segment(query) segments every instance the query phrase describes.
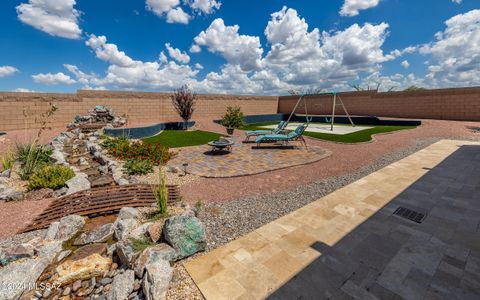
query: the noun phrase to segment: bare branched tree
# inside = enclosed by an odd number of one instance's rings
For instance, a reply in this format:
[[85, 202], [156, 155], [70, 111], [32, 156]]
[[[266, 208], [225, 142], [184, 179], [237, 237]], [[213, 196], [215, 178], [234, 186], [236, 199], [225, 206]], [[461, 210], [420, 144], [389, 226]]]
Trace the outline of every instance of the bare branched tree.
[[173, 106], [179, 115], [185, 123], [189, 121], [191, 118], [195, 109], [195, 105], [197, 98], [197, 94], [193, 92], [189, 89], [187, 85], [185, 85], [174, 91], [174, 93], [171, 97]]

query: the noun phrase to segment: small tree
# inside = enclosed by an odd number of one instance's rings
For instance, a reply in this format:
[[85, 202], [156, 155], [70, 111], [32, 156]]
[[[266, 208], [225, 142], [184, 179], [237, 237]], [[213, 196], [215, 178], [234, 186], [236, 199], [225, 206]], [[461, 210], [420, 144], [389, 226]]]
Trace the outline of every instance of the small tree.
[[227, 128], [227, 132], [229, 135], [233, 134], [234, 129], [243, 127], [245, 125], [244, 116], [239, 106], [231, 106], [227, 107], [226, 113], [223, 117], [220, 124]]
[[195, 104], [197, 99], [197, 95], [190, 90], [187, 85], [185, 85], [174, 91], [174, 93], [171, 97], [173, 106], [177, 112], [184, 122], [184, 129], [186, 129], [186, 124], [191, 118], [193, 114], [195, 108]]

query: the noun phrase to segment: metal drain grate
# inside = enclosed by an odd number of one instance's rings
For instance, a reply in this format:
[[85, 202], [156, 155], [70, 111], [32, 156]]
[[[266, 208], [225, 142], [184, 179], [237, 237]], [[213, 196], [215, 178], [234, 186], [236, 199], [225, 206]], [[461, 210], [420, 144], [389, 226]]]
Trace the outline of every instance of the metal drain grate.
[[417, 212], [407, 208], [403, 207], [398, 207], [393, 214], [393, 215], [397, 215], [401, 217], [420, 224], [421, 223], [422, 223], [426, 216], [426, 214], [424, 213]]

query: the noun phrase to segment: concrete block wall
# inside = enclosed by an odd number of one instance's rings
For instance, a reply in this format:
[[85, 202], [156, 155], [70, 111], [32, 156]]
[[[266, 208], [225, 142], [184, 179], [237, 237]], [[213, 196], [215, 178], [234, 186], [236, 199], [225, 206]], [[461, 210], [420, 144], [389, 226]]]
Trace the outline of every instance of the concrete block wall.
[[[64, 128], [77, 115], [84, 115], [96, 105], [104, 105], [113, 109], [117, 114], [127, 116], [130, 123], [154, 123], [180, 120], [173, 107], [168, 93], [93, 91], [81, 90], [74, 94], [48, 93], [26, 93], [0, 92], [0, 130], [6, 131], [13, 130], [39, 128], [41, 116], [48, 108], [50, 103], [54, 104], [59, 108], [51, 120], [50, 126], [56, 128]], [[448, 89], [402, 92], [377, 93], [373, 92], [349, 92], [340, 94], [350, 114], [354, 115], [422, 119], [432, 119], [480, 121], [480, 88], [458, 88]], [[245, 115], [251, 115], [285, 113], [290, 113], [299, 97], [212, 95], [199, 95], [193, 120], [201, 118], [218, 119], [224, 114], [227, 106], [237, 105], [241, 107]], [[332, 96], [327, 96], [309, 98], [308, 105], [309, 114], [331, 114]], [[341, 107], [337, 107], [337, 114], [343, 114]], [[296, 113], [303, 113], [304, 109], [302, 105]]]
[[[459, 120], [464, 121], [480, 121], [480, 88], [457, 88], [453, 89], [424, 90], [420, 91], [379, 93], [373, 92], [357, 92], [339, 93], [349, 113], [353, 115], [423, 119]], [[332, 96], [316, 96], [314, 97], [309, 97], [307, 109], [310, 114], [331, 114], [332, 110]], [[279, 102], [278, 113], [290, 113], [299, 97], [285, 96], [287, 97], [279, 97]], [[302, 114], [305, 110], [303, 104], [295, 111]], [[344, 114], [343, 110], [341, 106], [337, 106], [337, 115]]]
[[[63, 128], [77, 115], [84, 115], [96, 105], [104, 105], [113, 109], [117, 114], [126, 116], [132, 123], [156, 123], [166, 121], [176, 121], [180, 120], [171, 103], [170, 94], [164, 93], [130, 92], [96, 91], [85, 91], [81, 90], [74, 94], [24, 93], [0, 93], [0, 129], [5, 131], [23, 129], [40, 128], [40, 115], [49, 109], [49, 103], [55, 104], [59, 109], [50, 120], [50, 127]], [[277, 112], [278, 104], [278, 97], [261, 96], [211, 95], [198, 95], [196, 109], [193, 118], [220, 118], [225, 112], [227, 106], [236, 105], [240, 106], [245, 114], [272, 114]]]

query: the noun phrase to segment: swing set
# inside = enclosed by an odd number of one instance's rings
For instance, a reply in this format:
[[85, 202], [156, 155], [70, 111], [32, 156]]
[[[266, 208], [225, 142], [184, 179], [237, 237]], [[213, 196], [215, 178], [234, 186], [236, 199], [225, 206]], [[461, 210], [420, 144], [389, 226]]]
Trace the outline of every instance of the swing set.
[[307, 128], [309, 124], [314, 118], [308, 114], [307, 102], [307, 98], [310, 97], [330, 95], [333, 96], [332, 111], [330, 119], [327, 117], [325, 118], [326, 122], [331, 124], [330, 129], [332, 132], [334, 128], [334, 121], [336, 113], [336, 107], [341, 105], [349, 121], [354, 128], [355, 125], [348, 112], [340, 96], [337, 92], [320, 92], [308, 93], [308, 92], [300, 95], [300, 96], [288, 118], [285, 124], [288, 124], [295, 113], [298, 107], [303, 100], [304, 104], [305, 114]]

